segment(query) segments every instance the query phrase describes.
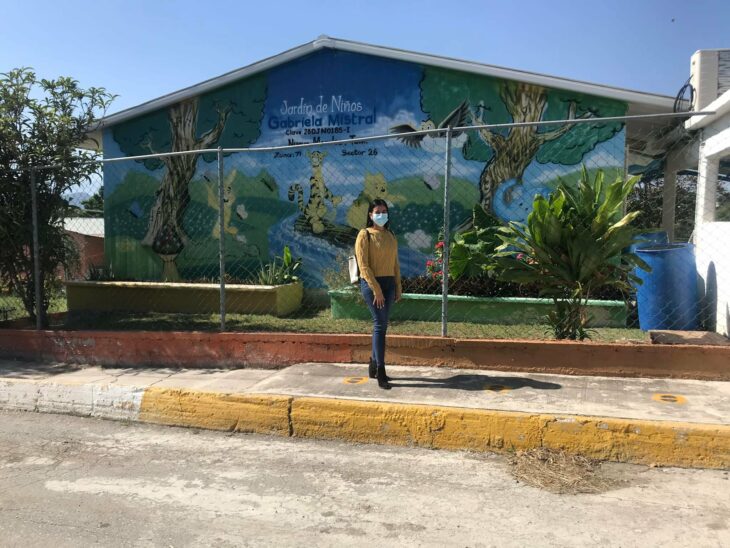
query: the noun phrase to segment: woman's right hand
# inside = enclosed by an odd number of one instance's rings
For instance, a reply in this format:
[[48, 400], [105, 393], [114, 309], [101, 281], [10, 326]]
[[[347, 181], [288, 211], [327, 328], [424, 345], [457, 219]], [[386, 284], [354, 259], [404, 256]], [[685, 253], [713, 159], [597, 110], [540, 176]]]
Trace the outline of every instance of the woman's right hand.
[[385, 300], [383, 295], [382, 293], [378, 293], [374, 295], [373, 304], [374, 304], [376, 308], [383, 308], [385, 304]]

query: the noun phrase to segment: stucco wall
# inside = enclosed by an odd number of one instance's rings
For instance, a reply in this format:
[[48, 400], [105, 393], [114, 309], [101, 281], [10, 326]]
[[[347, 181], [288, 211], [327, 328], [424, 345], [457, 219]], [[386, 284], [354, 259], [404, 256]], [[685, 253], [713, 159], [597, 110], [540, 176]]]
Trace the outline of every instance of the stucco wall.
[[79, 257], [78, 265], [72, 271], [68, 273], [68, 277], [72, 279], [84, 279], [88, 274], [91, 267], [100, 267], [104, 266], [104, 238], [100, 237], [81, 234], [75, 232], [69, 231], [69, 235], [75, 244]]
[[728, 184], [720, 182], [720, 165], [730, 157], [730, 91], [726, 91], [721, 97], [707, 106], [707, 110], [716, 112], [712, 116], [690, 120], [687, 124], [688, 129], [701, 130], [701, 138], [695, 235], [697, 268], [703, 290], [705, 302], [704, 308], [710, 328], [714, 327], [716, 331], [727, 336], [729, 331], [730, 317], [730, 222], [718, 220], [718, 216], [724, 215], [724, 203], [718, 208], [716, 188], [720, 184]]
[[[729, 332], [730, 320], [730, 251], [727, 246], [730, 241], [730, 222], [714, 222], [701, 225], [697, 231], [696, 248], [696, 257], [698, 273], [700, 278], [704, 304], [703, 308], [710, 328], [714, 327], [717, 332], [727, 336]], [[720, 242], [725, 242], [724, 246]]]

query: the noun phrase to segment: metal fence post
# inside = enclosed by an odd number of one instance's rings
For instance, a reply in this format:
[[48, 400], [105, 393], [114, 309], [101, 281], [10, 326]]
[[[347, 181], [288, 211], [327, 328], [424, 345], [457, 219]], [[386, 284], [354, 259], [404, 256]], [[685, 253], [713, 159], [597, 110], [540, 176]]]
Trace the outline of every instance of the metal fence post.
[[444, 181], [444, 191], [443, 232], [443, 240], [444, 244], [442, 250], [442, 302], [441, 325], [441, 336], [446, 338], [448, 330], [448, 299], [449, 277], [449, 259], [450, 237], [450, 204], [449, 187], [451, 168], [452, 127], [450, 125], [446, 131], [446, 147]]
[[225, 196], [223, 177], [223, 158], [222, 147], [219, 146], [217, 150], [218, 174], [219, 208], [218, 220], [220, 232], [219, 241], [219, 266], [220, 288], [220, 327], [221, 331], [225, 331], [226, 327], [226, 313], [225, 290], [225, 246], [224, 239], [225, 231], [224, 218]]
[[41, 294], [40, 271], [39, 237], [38, 222], [36, 176], [36, 167], [30, 167], [30, 181], [32, 217], [33, 264], [34, 290], [35, 297], [36, 319], [36, 329], [41, 331], [42, 327], [41, 309], [42, 311]]

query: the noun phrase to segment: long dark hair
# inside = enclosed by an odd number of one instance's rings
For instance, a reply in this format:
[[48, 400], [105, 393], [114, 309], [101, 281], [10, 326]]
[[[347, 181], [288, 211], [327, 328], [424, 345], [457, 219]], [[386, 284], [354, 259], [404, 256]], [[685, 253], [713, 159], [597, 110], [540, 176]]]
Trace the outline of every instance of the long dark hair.
[[[386, 212], [389, 212], [388, 204], [385, 200], [379, 199], [374, 199], [369, 205], [367, 214], [366, 227], [371, 227], [375, 225], [371, 217], [371, 214], [375, 208], [375, 207], [382, 206], [386, 207]], [[390, 218], [383, 228], [391, 231], [390, 226]]]

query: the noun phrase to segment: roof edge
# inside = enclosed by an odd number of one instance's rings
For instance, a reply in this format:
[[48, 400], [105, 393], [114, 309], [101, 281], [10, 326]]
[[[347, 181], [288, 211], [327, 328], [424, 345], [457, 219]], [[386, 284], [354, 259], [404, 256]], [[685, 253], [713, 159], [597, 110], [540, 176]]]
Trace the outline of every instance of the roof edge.
[[323, 35], [314, 40], [251, 64], [156, 98], [107, 116], [100, 120], [98, 130], [171, 105], [192, 97], [206, 93], [240, 79], [248, 77], [322, 49], [332, 49], [375, 56], [504, 79], [520, 81], [554, 89], [561, 89], [624, 101], [630, 103], [639, 103], [646, 106], [672, 109], [674, 98], [667, 96], [548, 75], [453, 58], [345, 40]]
[[584, 81], [511, 68], [448, 57], [368, 44], [333, 38], [328, 39], [335, 49], [374, 55], [466, 72], [535, 84], [554, 89], [562, 89], [637, 103], [652, 104], [659, 106], [673, 106], [674, 97]]

